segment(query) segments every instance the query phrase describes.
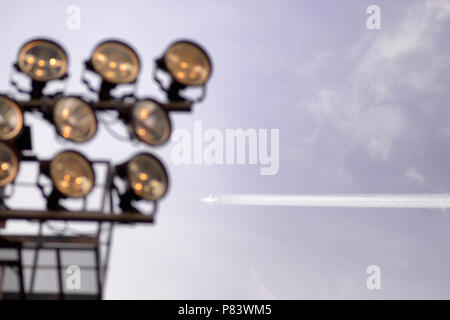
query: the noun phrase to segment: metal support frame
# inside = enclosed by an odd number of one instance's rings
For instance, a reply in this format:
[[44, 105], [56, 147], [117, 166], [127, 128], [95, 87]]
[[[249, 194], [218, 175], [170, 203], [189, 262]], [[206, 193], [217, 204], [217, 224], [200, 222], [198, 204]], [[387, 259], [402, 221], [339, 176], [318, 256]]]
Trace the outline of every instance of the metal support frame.
[[[88, 102], [95, 111], [124, 111], [131, 110], [135, 103], [136, 102], [129, 102], [119, 99], [115, 99], [111, 100], [104, 100], [93, 102]], [[46, 111], [54, 106], [59, 97], [46, 97], [41, 99], [33, 99], [25, 101], [16, 101], [23, 111]], [[192, 109], [192, 103], [188, 101], [184, 100], [174, 101], [163, 103], [161, 103], [162, 107], [167, 111], [181, 111], [190, 112]]]
[[53, 220], [56, 221], [75, 221], [98, 222], [130, 223], [154, 223], [154, 217], [151, 215], [147, 216], [134, 213], [113, 214], [109, 214], [99, 211], [86, 211], [78, 212], [57, 210], [53, 211], [23, 210], [0, 210], [0, 220], [20, 220], [49, 221]]
[[[101, 269], [106, 267], [108, 261], [106, 259], [102, 268], [101, 266], [99, 247], [102, 245], [98, 237], [78, 236], [31, 236], [27, 235], [19, 236], [0, 236], [0, 249], [16, 250], [17, 254], [17, 259], [0, 261], [3, 270], [10, 267], [16, 271], [18, 280], [18, 290], [10, 292], [2, 291], [2, 287], [0, 283], [0, 291], [4, 299], [57, 299], [61, 300], [66, 299], [101, 299], [103, 296], [104, 275], [101, 274]], [[95, 265], [92, 270], [96, 271], [96, 292], [89, 294], [84, 293], [80, 294], [73, 293], [68, 294], [64, 288], [63, 277], [64, 267], [61, 255], [66, 251], [92, 252], [95, 258]], [[35, 274], [40, 270], [52, 270], [57, 272], [57, 292], [43, 292], [39, 293], [35, 292]], [[56, 259], [56, 266], [38, 264], [39, 252], [43, 250], [48, 251], [54, 251]], [[22, 258], [24, 249], [34, 251], [34, 258], [32, 265], [24, 265]], [[24, 274], [24, 269], [31, 269], [31, 276], [29, 280], [29, 285], [26, 290]], [[84, 266], [83, 269], [88, 270], [92, 268]], [[4, 271], [1, 276], [4, 277]]]
[[[103, 295], [103, 289], [106, 278], [111, 249], [113, 227], [118, 224], [143, 223], [154, 223], [154, 212], [148, 216], [134, 212], [118, 212], [115, 203], [116, 195], [113, 181], [114, 171], [110, 162], [104, 160], [90, 161], [95, 169], [106, 168], [104, 181], [96, 181], [94, 188], [99, 186], [102, 190], [100, 197], [100, 206], [97, 211], [86, 211], [85, 203], [80, 211], [48, 210], [0, 209], [0, 221], [15, 220], [24, 220], [35, 223], [39, 223], [38, 234], [34, 236], [26, 235], [0, 235], [0, 249], [15, 250], [18, 259], [4, 261], [0, 258], [0, 265], [16, 271], [18, 282], [19, 292], [3, 292], [0, 285], [0, 291], [5, 299], [101, 299]], [[87, 251], [92, 252], [94, 259], [94, 265], [92, 269], [96, 274], [95, 285], [97, 293], [93, 294], [67, 294], [64, 289], [63, 276], [64, 266], [61, 256], [66, 250]], [[62, 229], [58, 235], [43, 235], [43, 226], [52, 220], [59, 221], [72, 222], [76, 221], [96, 224], [96, 230], [91, 236], [75, 235], [69, 235]], [[49, 292], [45, 293], [36, 293], [35, 288], [37, 272], [44, 269], [56, 270], [58, 288], [56, 293]], [[42, 185], [40, 180], [42, 173], [39, 169], [34, 182], [27, 182], [15, 181], [11, 185], [13, 195], [16, 187], [31, 187], [45, 196], [50, 193], [47, 188], [52, 186]], [[44, 266], [39, 263], [40, 252], [50, 250], [56, 254], [56, 266]], [[34, 257], [31, 265], [24, 265], [22, 260], [23, 250], [34, 252]], [[29, 156], [22, 159], [22, 161], [38, 165], [40, 170], [42, 161], [33, 156]], [[25, 286], [24, 270], [30, 270], [31, 274]], [[4, 201], [11, 196], [1, 192], [0, 199]], [[106, 236], [102, 242], [102, 236]]]

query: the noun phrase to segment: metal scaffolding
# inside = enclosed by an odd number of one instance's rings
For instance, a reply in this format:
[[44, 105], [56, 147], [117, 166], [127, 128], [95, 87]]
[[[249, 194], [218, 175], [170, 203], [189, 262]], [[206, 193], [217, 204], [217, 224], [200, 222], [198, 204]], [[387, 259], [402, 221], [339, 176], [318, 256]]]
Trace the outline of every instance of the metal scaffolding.
[[[0, 299], [102, 299], [108, 266], [113, 229], [117, 223], [153, 223], [154, 213], [147, 215], [130, 212], [117, 212], [117, 197], [114, 193], [112, 166], [109, 161], [92, 161], [95, 171], [104, 170], [104, 181], [96, 181], [94, 188], [98, 188], [102, 191], [97, 197], [90, 195], [81, 199], [81, 210], [49, 210], [45, 208], [41, 210], [11, 209], [5, 203], [13, 197], [26, 195], [27, 189], [45, 194], [51, 186], [51, 181], [42, 181], [39, 171], [34, 181], [22, 181], [18, 179], [8, 186], [9, 192], [3, 191], [0, 198], [3, 207], [0, 211], [0, 221], [8, 223], [15, 220], [26, 221], [35, 226], [35, 234], [4, 233], [0, 227]], [[73, 230], [68, 224], [75, 221], [89, 224], [90, 231]], [[96, 203], [100, 203], [100, 207], [91, 210], [87, 204], [90, 196]], [[35, 166], [43, 162], [31, 156], [24, 161]], [[71, 278], [80, 276], [79, 283], [71, 287]], [[51, 224], [61, 220], [64, 226], [57, 228]]]

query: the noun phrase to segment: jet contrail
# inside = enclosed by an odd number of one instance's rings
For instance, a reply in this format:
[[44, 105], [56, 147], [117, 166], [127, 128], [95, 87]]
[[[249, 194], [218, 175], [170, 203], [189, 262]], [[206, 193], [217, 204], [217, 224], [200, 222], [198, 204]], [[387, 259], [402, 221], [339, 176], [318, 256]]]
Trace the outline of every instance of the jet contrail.
[[450, 208], [450, 194], [344, 194], [322, 195], [281, 195], [259, 194], [224, 194], [216, 197], [209, 196], [209, 198], [204, 198], [203, 201], [211, 204], [215, 203], [219, 204], [232, 205], [267, 206], [285, 206], [308, 207], [325, 207], [348, 208], [408, 208], [412, 209], [416, 208], [429, 209], [446, 209]]

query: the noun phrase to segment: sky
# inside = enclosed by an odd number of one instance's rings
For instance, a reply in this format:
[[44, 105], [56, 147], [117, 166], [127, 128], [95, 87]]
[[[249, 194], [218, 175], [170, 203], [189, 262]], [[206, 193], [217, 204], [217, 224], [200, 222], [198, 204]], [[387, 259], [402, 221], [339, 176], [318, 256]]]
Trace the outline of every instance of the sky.
[[[261, 175], [259, 164], [180, 164], [175, 162], [173, 149], [179, 140], [157, 148], [117, 140], [101, 127], [94, 141], [81, 145], [60, 142], [50, 125], [30, 116], [25, 120], [33, 126], [34, 151], [41, 157], [50, 158], [63, 148], [76, 148], [91, 159], [106, 158], [118, 164], [142, 150], [156, 154], [167, 166], [171, 182], [169, 194], [160, 203], [156, 224], [152, 226], [119, 226], [115, 229], [105, 298], [113, 299], [450, 299], [450, 252], [447, 248], [450, 238], [450, 218], [448, 210], [270, 207], [206, 204], [200, 200], [210, 194], [416, 194], [449, 193], [450, 91], [450, 47], [447, 34], [450, 30], [450, 0], [425, 0], [263, 1], [125, 1], [43, 1], [12, 1], [3, 5], [0, 22], [2, 45], [0, 69], [0, 88], [4, 92], [14, 93], [8, 82], [11, 68], [21, 44], [35, 37], [56, 39], [68, 51], [70, 64], [66, 92], [88, 94], [80, 80], [83, 64], [97, 43], [110, 37], [124, 40], [136, 49], [143, 64], [137, 87], [138, 97], [165, 98], [152, 78], [153, 63], [175, 39], [191, 39], [201, 44], [213, 59], [213, 71], [205, 101], [195, 105], [192, 113], [171, 114], [174, 127], [194, 134], [195, 123], [201, 123], [204, 130], [215, 129], [225, 137], [228, 129], [279, 131], [279, 168], [273, 175]], [[381, 289], [371, 290], [367, 286], [367, 267], [377, 265], [381, 273]], [[371, 16], [366, 11], [371, 4], [380, 7], [381, 29], [370, 30], [365, 21]], [[80, 11], [79, 29], [67, 26], [73, 14], [73, 5]], [[33, 206], [37, 200], [28, 195], [24, 205]], [[126, 133], [124, 126], [117, 125], [117, 130]]]

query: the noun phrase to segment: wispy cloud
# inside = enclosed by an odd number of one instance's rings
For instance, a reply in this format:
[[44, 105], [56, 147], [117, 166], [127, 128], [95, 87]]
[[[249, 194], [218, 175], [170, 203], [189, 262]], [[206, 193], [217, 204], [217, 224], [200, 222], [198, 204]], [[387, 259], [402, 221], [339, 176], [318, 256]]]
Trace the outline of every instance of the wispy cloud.
[[450, 1], [436, 1], [431, 0], [417, 2], [407, 10], [401, 22], [392, 30], [368, 31], [367, 37], [358, 41], [350, 51], [355, 62], [351, 62], [351, 71], [342, 83], [321, 88], [316, 95], [306, 102], [307, 108], [318, 122], [333, 127], [355, 144], [364, 146], [371, 157], [378, 160], [385, 161], [389, 159], [399, 137], [411, 128], [408, 103], [424, 93], [445, 89], [439, 81], [439, 75], [450, 68], [450, 57], [438, 50], [441, 25], [450, 18]]
[[422, 174], [415, 169], [416, 168], [411, 168], [406, 171], [405, 176], [407, 180], [413, 183], [420, 184], [424, 183], [426, 180], [426, 179], [423, 174]]

